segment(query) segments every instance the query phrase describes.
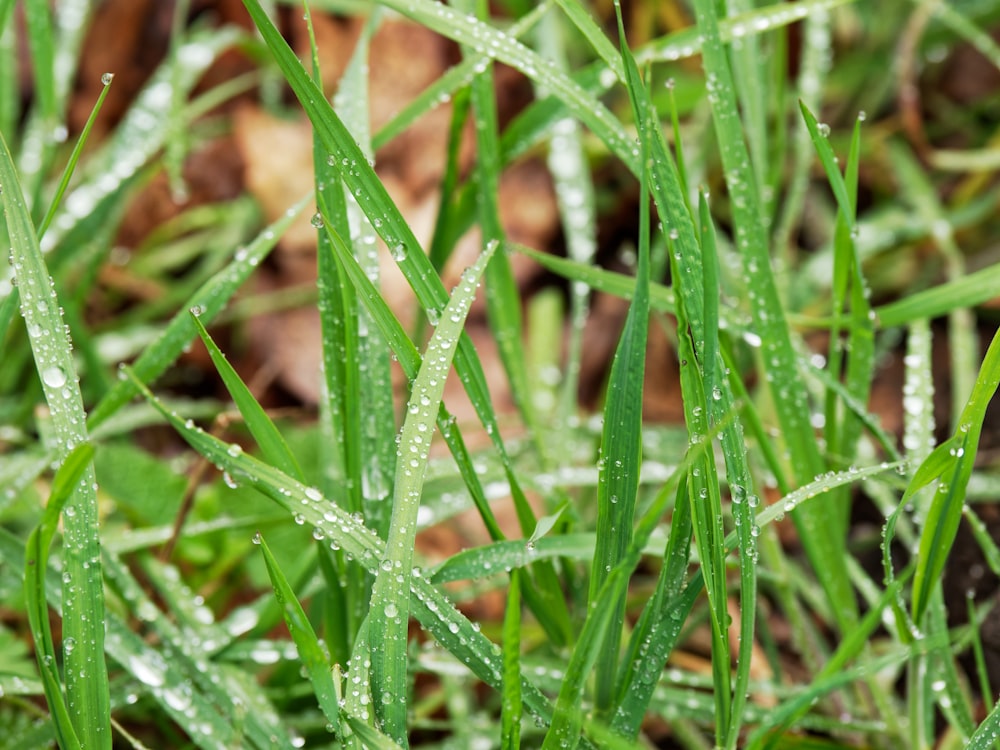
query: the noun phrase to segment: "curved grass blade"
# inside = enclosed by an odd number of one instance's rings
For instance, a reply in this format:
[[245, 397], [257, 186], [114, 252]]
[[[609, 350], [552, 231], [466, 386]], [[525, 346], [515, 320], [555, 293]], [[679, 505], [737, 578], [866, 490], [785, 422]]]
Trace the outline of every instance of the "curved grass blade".
[[[244, 420], [246, 426], [257, 442], [265, 459], [290, 476], [303, 482], [303, 476], [296, 460], [276, 427], [210, 336], [200, 320], [200, 309], [191, 309], [190, 314], [198, 333], [208, 350], [211, 359]], [[240, 447], [235, 444], [230, 449], [236, 451]]]
[[[305, 71], [297, 58], [256, 0], [244, 0], [244, 4], [313, 125], [315, 133], [336, 164], [350, 165], [340, 173], [344, 182], [389, 248], [428, 317], [438, 317], [448, 298], [445, 289], [409, 225], [392, 201], [383, 185], [352, 136]], [[486, 385], [485, 375], [470, 339], [463, 333], [455, 355], [455, 368], [478, 415], [502, 460], [524, 533], [529, 534], [534, 520], [501, 437]], [[444, 8], [447, 13], [457, 15], [454, 11]]]
[[35, 651], [47, 703], [52, 717], [54, 730], [59, 746], [65, 750], [82, 747], [78, 738], [68, 711], [56, 666], [57, 658], [48, 617], [48, 606], [45, 592], [49, 550], [59, 522], [59, 517], [78, 483], [92, 461], [94, 447], [84, 442], [68, 454], [54, 478], [48, 502], [39, 525], [30, 535], [27, 542], [24, 577], [24, 593]]
[[260, 545], [270, 579], [274, 588], [275, 598], [281, 607], [285, 622], [298, 650], [299, 656], [313, 686], [320, 708], [334, 729], [339, 735], [340, 711], [338, 704], [338, 691], [331, 674], [330, 665], [305, 612], [262, 536], [258, 532], [253, 540]]
[[370, 615], [373, 630], [380, 636], [372, 642], [372, 663], [371, 678], [376, 714], [384, 731], [397, 742], [405, 746], [407, 741], [407, 639], [410, 605], [409, 595], [417, 517], [434, 425], [439, 412], [445, 384], [479, 281], [497, 246], [494, 242], [463, 275], [428, 344], [420, 369], [413, 384], [400, 439], [392, 513], [385, 554], [379, 566], [372, 592]]
[[[235, 479], [257, 489], [291, 514], [295, 514], [314, 527], [316, 535], [329, 540], [373, 573], [380, 569], [379, 564], [385, 554], [384, 544], [372, 531], [314, 488], [305, 486], [274, 468], [245, 453], [234, 456], [229, 453], [227, 444], [208, 434], [161, 403], [134, 375], [133, 382], [148, 401], [193, 448], [226, 471]], [[446, 596], [414, 569], [410, 579], [410, 593], [413, 598], [414, 616], [432, 636], [482, 680], [498, 690], [502, 689], [502, 672], [496, 666], [499, 655], [495, 646], [456, 609]], [[549, 722], [552, 711], [550, 704], [534, 684], [522, 674], [522, 694], [525, 707], [542, 722]]]
[[[68, 504], [64, 522], [66, 594], [63, 613], [64, 646], [68, 705], [81, 744], [89, 748], [111, 747], [109, 686], [104, 656], [104, 606], [96, 491], [92, 465], [87, 467]], [[0, 133], [0, 196], [11, 246], [10, 260], [20, 293], [21, 310], [54, 429], [52, 448], [58, 461], [74, 448], [87, 441], [86, 420], [71, 347], [53, 286], [33, 228], [7, 144]]]
[[[265, 258], [307, 203], [307, 197], [287, 211], [285, 215], [263, 230], [248, 246], [237, 249], [232, 262], [202, 285], [173, 318], [154, 343], [145, 348], [132, 365], [132, 372], [145, 383], [153, 381], [169, 367], [196, 335], [196, 326], [188, 311], [192, 309], [200, 310], [200, 321], [211, 321], [222, 309], [235, 292], [242, 286], [260, 263]], [[116, 412], [139, 392], [132, 381], [124, 378], [114, 386], [92, 411], [87, 424], [92, 430]]]
[[928, 511], [926, 522], [921, 534], [913, 587], [912, 615], [915, 622], [920, 623], [930, 599], [932, 590], [938, 584], [954, 540], [961, 517], [967, 485], [972, 472], [986, 410], [1000, 383], [1000, 331], [997, 331], [988, 349], [974, 387], [958, 421], [958, 428], [951, 438], [937, 447], [916, 471], [904, 495], [903, 504], [916, 491], [936, 479], [940, 482]]

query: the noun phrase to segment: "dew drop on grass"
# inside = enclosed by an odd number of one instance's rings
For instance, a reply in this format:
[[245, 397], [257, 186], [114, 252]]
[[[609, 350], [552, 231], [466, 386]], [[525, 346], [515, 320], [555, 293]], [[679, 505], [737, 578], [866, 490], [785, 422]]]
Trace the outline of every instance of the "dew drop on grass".
[[405, 245], [401, 244], [397, 244], [392, 248], [391, 253], [392, 258], [397, 262], [401, 262], [405, 260], [407, 256], [407, 251]]
[[42, 374], [42, 378], [45, 384], [53, 388], [59, 388], [66, 384], [67, 380], [66, 374], [60, 366], [53, 365], [45, 369]]
[[110, 72], [105, 72], [101, 77], [101, 81], [104, 86], [109, 86], [112, 82], [114, 78], [114, 74]]
[[820, 135], [825, 138], [829, 136], [831, 132], [831, 129], [829, 125], [825, 123], [817, 123], [817, 130]]
[[321, 213], [317, 212], [311, 218], [310, 222], [313, 227], [317, 229], [322, 229], [324, 225], [323, 217], [322, 217]]
[[395, 604], [390, 602], [391, 603], [386, 604], [384, 609], [384, 613], [387, 618], [393, 618], [397, 617], [399, 613], [398, 609]]

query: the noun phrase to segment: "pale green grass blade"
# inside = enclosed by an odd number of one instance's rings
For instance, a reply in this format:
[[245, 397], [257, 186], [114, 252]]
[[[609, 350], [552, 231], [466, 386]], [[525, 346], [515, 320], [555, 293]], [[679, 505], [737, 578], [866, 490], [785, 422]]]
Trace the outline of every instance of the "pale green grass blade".
[[504, 667], [501, 712], [501, 750], [520, 750], [521, 722], [523, 710], [521, 696], [521, 662], [520, 658], [521, 636], [521, 622], [520, 571], [513, 570], [510, 575], [506, 608], [503, 625], [503, 663]]
[[879, 326], [885, 328], [903, 325], [922, 319], [938, 317], [956, 310], [979, 305], [1000, 296], [1000, 266], [994, 264], [930, 288], [906, 296], [896, 301], [880, 306], [875, 309]]
[[479, 281], [497, 246], [490, 245], [463, 276], [427, 346], [421, 366], [413, 385], [398, 445], [399, 457], [393, 500], [392, 516], [384, 555], [374, 582], [370, 609], [371, 627], [380, 636], [372, 642], [372, 665], [371, 680], [377, 718], [386, 734], [400, 744], [407, 745], [407, 652], [410, 603], [409, 594], [417, 516], [434, 426], [440, 407], [446, 379]]
[[[64, 514], [64, 547], [66, 583], [63, 622], [67, 701], [81, 745], [95, 748], [111, 747], [108, 675], [104, 659], [104, 609], [95, 482], [91, 465], [76, 487]], [[54, 430], [51, 447], [57, 460], [62, 460], [73, 448], [87, 441], [86, 420], [71, 347], [55, 293], [20, 188], [18, 177], [5, 141], [0, 135], [0, 196], [11, 246], [10, 259], [20, 295], [21, 309]], [[76, 646], [65, 649], [67, 642]]]
[[[760, 339], [764, 378], [769, 386], [792, 468], [800, 485], [823, 472], [825, 468], [809, 418], [810, 406], [807, 391], [796, 364], [797, 358], [771, 271], [767, 235], [760, 217], [760, 200], [756, 190], [734, 96], [731, 73], [719, 33], [714, 4], [708, 0], [697, 0], [695, 5], [698, 24], [703, 36], [703, 58], [716, 133], [734, 213], [735, 243], [742, 257], [752, 312]], [[842, 629], [848, 630], [856, 618], [857, 606], [844, 562], [844, 538], [830, 534], [828, 530], [837, 528], [837, 514], [824, 504], [812, 504], [794, 518], [809, 559]]]
[[[330, 231], [331, 247], [349, 280], [354, 286], [359, 297], [390, 347], [408, 380], [415, 379], [421, 365], [422, 357], [374, 285], [338, 235]], [[448, 445], [487, 530], [494, 539], [504, 538], [486, 496], [453, 416], [442, 406], [438, 419], [438, 426]]]
[[274, 590], [275, 596], [281, 608], [286, 625], [295, 643], [301, 661], [313, 686], [319, 706], [337, 734], [339, 733], [340, 710], [338, 704], [338, 691], [331, 674], [331, 667], [308, 618], [293, 590], [262, 536], [258, 534], [254, 538], [255, 543], [259, 543]]
[[996, 747], [997, 742], [1000, 737], [1000, 703], [989, 712], [986, 718], [982, 721], [965, 746], [966, 750], [990, 750]]
[[[265, 459], [285, 473], [303, 482], [303, 476], [297, 461], [272, 421], [207, 332], [200, 319], [201, 310], [191, 310], [190, 313], [197, 331], [208, 351], [210, 357], [240, 413], [246, 426], [257, 442]], [[239, 445], [233, 444], [230, 449], [236, 452], [241, 450]]]
[[933, 451], [915, 473], [904, 496], [904, 503], [913, 493], [937, 479], [939, 483], [927, 515], [926, 523], [921, 535], [913, 586], [912, 616], [915, 622], [920, 623], [929, 601], [932, 590], [938, 584], [957, 531], [969, 478], [972, 472], [986, 410], [1000, 383], [1000, 332], [997, 332], [989, 347], [970, 397], [958, 420], [958, 429], [952, 437]]
[[[597, 539], [591, 573], [588, 601], [593, 606], [604, 587], [610, 572], [622, 562], [632, 540], [639, 481], [642, 445], [642, 405], [649, 318], [649, 286], [650, 258], [648, 176], [644, 167], [640, 172], [639, 244], [635, 291], [611, 366], [606, 393], [600, 455], [596, 529]], [[625, 603], [623, 596], [608, 602], [611, 611], [604, 622], [607, 629], [603, 646], [594, 656], [597, 661], [595, 701], [599, 712], [606, 713], [612, 706], [621, 642]], [[645, 86], [629, 53], [622, 23], [619, 14], [619, 37], [633, 108], [639, 128], [643, 165], [649, 157], [648, 118], [641, 112], [636, 90]]]
[[367, 750], [370, 748], [377, 750], [401, 750], [402, 746], [393, 741], [393, 740], [367, 724], [360, 718], [352, 714], [345, 714], [344, 719], [354, 733], [361, 742], [363, 747]]
[[81, 748], [81, 746], [68, 711], [56, 665], [58, 656], [53, 642], [45, 590], [49, 551], [63, 508], [73, 493], [74, 486], [84, 475], [93, 460], [93, 446], [84, 442], [68, 454], [53, 480], [52, 489], [40, 525], [30, 534], [26, 547], [26, 564], [24, 574], [24, 592], [36, 657], [57, 740], [62, 749]]
[[[552, 127], [546, 163], [552, 177], [568, 258], [590, 267], [596, 251], [596, 213], [593, 183], [583, 146], [582, 129], [576, 120], [566, 116]], [[569, 330], [566, 336], [564, 373], [556, 416], [565, 424], [575, 415], [578, 407], [578, 395], [584, 332], [589, 310], [590, 289], [582, 284], [570, 284]], [[539, 50], [564, 70], [568, 69], [563, 29], [556, 15], [547, 15], [536, 35]], [[538, 95], [542, 99], [547, 91], [539, 86]], [[612, 49], [620, 65], [620, 55]], [[572, 8], [577, 8], [577, 4], [568, 4]]]
[[[141, 392], [178, 433], [196, 450], [240, 482], [257, 489], [291, 514], [297, 515], [314, 527], [317, 535], [338, 546], [372, 573], [377, 571], [385, 553], [384, 544], [374, 533], [317, 490], [299, 483], [270, 466], [246, 454], [230, 455], [227, 444], [206, 433], [168, 408], [152, 395], [140, 381], [133, 380]], [[502, 679], [496, 647], [457, 610], [444, 595], [417, 571], [410, 578], [410, 592], [414, 598], [413, 614], [428, 632], [484, 682], [500, 691]], [[537, 688], [522, 675], [522, 694], [525, 707], [541, 721], [547, 722], [551, 715], [551, 706]]]
[[[236, 250], [232, 262], [202, 285], [191, 297], [183, 309], [177, 312], [155, 342], [146, 348], [132, 365], [134, 373], [145, 383], [151, 382], [161, 375], [181, 354], [183, 350], [197, 335], [197, 330], [189, 312], [192, 308], [200, 310], [200, 320], [206, 322], [213, 320], [275, 245], [307, 203], [304, 199], [273, 224], [267, 227], [249, 244]], [[132, 381], [122, 380], [99, 402], [90, 415], [88, 426], [94, 429], [139, 393]]]

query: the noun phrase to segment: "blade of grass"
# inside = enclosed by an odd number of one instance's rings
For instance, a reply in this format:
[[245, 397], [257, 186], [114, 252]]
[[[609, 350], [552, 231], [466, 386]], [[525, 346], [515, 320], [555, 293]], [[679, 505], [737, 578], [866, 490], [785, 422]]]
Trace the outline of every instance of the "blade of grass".
[[[807, 391], [798, 370], [785, 314], [778, 296], [770, 266], [767, 237], [760, 213], [760, 200], [756, 190], [733, 92], [732, 77], [720, 36], [715, 6], [710, 0], [696, 0], [695, 5], [698, 26], [703, 36], [703, 63], [707, 77], [708, 95], [734, 213], [735, 241], [743, 261], [752, 312], [762, 344], [762, 362], [765, 380], [769, 386], [792, 468], [800, 485], [823, 473], [825, 468], [809, 418], [810, 408]], [[842, 631], [849, 631], [856, 619], [857, 605], [844, 562], [844, 539], [829, 532], [836, 527], [836, 513], [824, 504], [813, 504], [794, 518], [803, 545]]]
[[93, 446], [84, 442], [68, 454], [54, 478], [48, 502], [39, 525], [30, 535], [26, 547], [26, 562], [24, 574], [24, 593], [36, 657], [57, 740], [60, 747], [67, 750], [81, 746], [68, 711], [57, 668], [57, 657], [49, 621], [45, 589], [50, 547], [58, 526], [60, 514], [73, 493], [75, 485], [83, 476], [93, 459]]
[[[68, 503], [64, 517], [66, 593], [63, 622], [67, 701], [80, 743], [89, 748], [111, 748], [108, 674], [104, 659], [104, 603], [101, 571], [97, 501], [93, 469], [89, 465]], [[20, 293], [21, 310], [54, 429], [52, 448], [60, 461], [74, 448], [87, 441], [86, 420], [71, 347], [48, 270], [43, 259], [6, 141], [0, 136], [0, 195], [11, 245], [10, 260]]]
[[430, 447], [430, 437], [439, 411], [446, 379], [479, 281], [497, 246], [489, 246], [463, 276], [428, 344], [420, 370], [413, 384], [398, 448], [398, 465], [393, 497], [393, 508], [385, 552], [374, 583], [370, 608], [372, 627], [380, 636], [372, 642], [372, 693], [375, 699], [375, 711], [381, 726], [388, 736], [405, 747], [407, 743], [407, 637], [409, 618], [409, 593], [417, 515]]
[[503, 662], [504, 668], [501, 711], [501, 750], [520, 750], [522, 708], [520, 675], [521, 671], [520, 651], [521, 637], [521, 624], [520, 571], [512, 570], [510, 576], [510, 584], [508, 588], [506, 608], [503, 625]]
[[[192, 309], [190, 313], [197, 331], [208, 351], [210, 357], [240, 413], [247, 427], [259, 445], [265, 459], [290, 476], [303, 482], [303, 475], [293, 454], [270, 418], [210, 336], [201, 321], [199, 309]], [[241, 449], [236, 443], [229, 449], [237, 452]]]
[[[642, 401], [649, 319], [649, 214], [648, 177], [644, 167], [640, 172], [639, 247], [635, 291], [611, 366], [605, 401], [597, 500], [596, 544], [591, 572], [588, 601], [593, 607], [610, 573], [623, 559], [632, 540], [642, 446]], [[599, 713], [607, 713], [612, 707], [624, 619], [625, 601], [623, 597], [607, 602], [611, 610], [605, 623], [607, 630], [600, 653], [594, 654], [597, 664], [595, 701]], [[645, 86], [629, 53], [623, 25], [619, 13], [619, 39], [629, 90], [634, 91]], [[643, 166], [649, 157], [648, 136], [643, 135], [648, 121], [640, 114], [638, 101], [634, 93], [630, 96], [640, 133]]]
[[[227, 444], [208, 434], [164, 405], [134, 376], [132, 381], [148, 401], [190, 445], [237, 480], [257, 489], [291, 514], [300, 515], [304, 521], [315, 527], [316, 533], [338, 546], [373, 573], [380, 569], [379, 564], [385, 554], [384, 543], [369, 529], [314, 488], [307, 487], [245, 453], [230, 456]], [[414, 569], [410, 582], [410, 592], [414, 599], [414, 615], [430, 634], [483, 681], [499, 690], [502, 682], [502, 675], [495, 662], [497, 656], [494, 645], [483, 636], [419, 570]], [[541, 722], [549, 722], [551, 706], [534, 684], [522, 674], [522, 693], [524, 704]]]
[[[342, 121], [329, 107], [293, 53], [256, 0], [243, 1], [313, 125], [314, 130], [335, 163], [349, 166], [340, 173], [347, 186], [390, 250], [428, 317], [438, 316], [448, 297], [443, 286], [407, 222], [393, 203], [386, 190]], [[462, 334], [455, 357], [456, 370], [477, 413], [503, 462], [524, 533], [529, 534], [535, 518], [525, 499], [499, 431], [487, 391], [484, 372], [469, 338]], [[445, 12], [456, 16], [455, 11], [444, 8]]]
[[281, 607], [286, 625], [295, 643], [301, 661], [308, 675], [321, 710], [334, 729], [334, 733], [340, 734], [340, 709], [338, 703], [338, 689], [334, 682], [328, 660], [307, 616], [293, 590], [262, 536], [258, 532], [253, 540], [260, 545], [276, 599]]
[[980, 305], [1000, 295], [1000, 265], [991, 265], [984, 268], [921, 291], [906, 296], [896, 301], [877, 307], [875, 311], [879, 327], [886, 328], [903, 325], [922, 319], [939, 317], [955, 310]]
[[916, 471], [904, 495], [904, 503], [912, 494], [936, 479], [940, 482], [928, 511], [925, 527], [921, 533], [916, 570], [914, 575], [912, 613], [914, 621], [920, 623], [926, 609], [933, 588], [938, 585], [960, 521], [968, 481], [972, 471], [986, 410], [1000, 383], [1000, 331], [994, 337], [985, 356], [978, 378], [958, 421], [958, 428], [950, 439], [936, 448]]

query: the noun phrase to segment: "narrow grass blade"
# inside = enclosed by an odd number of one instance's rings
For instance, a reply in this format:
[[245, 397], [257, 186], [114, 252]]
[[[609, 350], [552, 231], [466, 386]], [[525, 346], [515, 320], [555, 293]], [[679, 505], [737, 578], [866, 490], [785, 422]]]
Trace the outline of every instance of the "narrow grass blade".
[[[381, 570], [380, 561], [385, 557], [385, 544], [370, 530], [337, 504], [314, 488], [305, 486], [270, 466], [245, 453], [231, 456], [227, 444], [187, 421], [155, 398], [135, 376], [132, 381], [149, 402], [192, 447], [239, 481], [257, 489], [291, 514], [295, 514], [315, 528], [315, 534], [338, 546], [372, 573]], [[421, 572], [414, 569], [410, 578], [410, 593], [413, 597], [414, 614], [425, 629], [479, 678], [499, 691], [502, 686], [502, 673], [498, 666], [496, 647], [478, 631]], [[542, 722], [549, 722], [552, 713], [550, 704], [534, 684], [522, 675], [522, 694], [525, 707]]]
[[75, 170], [85, 144], [111, 86], [113, 75], [109, 73], [102, 77], [103, 88], [78, 138], [58, 186], [45, 215], [38, 228], [38, 234], [39, 238], [43, 237], [59, 206]]
[[274, 589], [275, 597], [281, 607], [285, 622], [298, 650], [299, 656], [312, 684], [320, 709], [338, 734], [340, 714], [338, 703], [338, 690], [331, 675], [330, 665], [305, 612], [262, 536], [258, 533], [254, 538], [255, 543], [259, 543], [264, 557], [266, 567]]
[[[111, 746], [109, 688], [104, 656], [104, 606], [96, 493], [93, 468], [89, 465], [68, 502], [64, 520], [66, 592], [63, 615], [64, 647], [68, 704], [81, 744], [91, 749]], [[86, 421], [71, 347], [49, 273], [42, 256], [8, 147], [0, 134], [0, 195], [11, 245], [10, 260], [20, 293], [21, 310], [54, 429], [52, 448], [57, 459], [62, 459], [75, 447], [87, 441]]]
[[53, 481], [51, 493], [40, 524], [30, 535], [26, 547], [26, 562], [24, 576], [24, 592], [37, 661], [57, 740], [61, 748], [68, 749], [81, 747], [66, 705], [57, 668], [57, 654], [52, 637], [45, 589], [49, 550], [58, 525], [60, 515], [73, 492], [74, 486], [83, 476], [92, 461], [94, 447], [84, 442], [68, 454]]
[[606, 36], [604, 32], [593, 19], [581, 3], [576, 0], [554, 0], [566, 16], [588, 41], [603, 62], [614, 75], [617, 80], [627, 85], [626, 73], [620, 53]]
[[[623, 559], [632, 540], [642, 446], [642, 403], [649, 318], [649, 213], [648, 176], [644, 167], [640, 172], [639, 245], [635, 292], [611, 366], [605, 402], [597, 501], [597, 539], [592, 567], [588, 603], [595, 604], [609, 574]], [[597, 660], [596, 704], [599, 711], [606, 712], [611, 708], [618, 666], [625, 603], [623, 598], [607, 602], [612, 611], [608, 616], [606, 639]], [[629, 53], [622, 23], [619, 16], [619, 38], [630, 92], [645, 86]], [[640, 111], [636, 93], [631, 93], [632, 105], [639, 128], [643, 165], [649, 156], [647, 119]]]
[[1000, 266], [995, 264], [925, 290], [908, 295], [901, 299], [878, 307], [875, 310], [879, 327], [886, 328], [903, 325], [922, 319], [936, 318], [956, 310], [979, 305], [1000, 296]]
[[[132, 365], [133, 371], [144, 383], [152, 382], [172, 364], [196, 335], [196, 326], [188, 311], [194, 308], [200, 310], [200, 321], [210, 322], [223, 308], [227, 302], [246, 281], [258, 265], [269, 253], [306, 204], [305, 198], [278, 220], [263, 230], [248, 246], [237, 249], [230, 264], [214, 275], [193, 294], [183, 309], [177, 312], [157, 340], [146, 348]], [[89, 417], [88, 426], [95, 428], [116, 412], [139, 392], [132, 381], [123, 378], [96, 406]]]
[[[192, 309], [190, 313], [198, 334], [208, 350], [211, 359], [244, 420], [247, 427], [259, 445], [265, 459], [290, 476], [302, 481], [303, 476], [296, 460], [275, 425], [211, 338], [200, 319], [201, 310]], [[234, 443], [229, 449], [239, 453], [240, 446]]]
[[[331, 109], [294, 54], [256, 0], [244, 0], [245, 5], [313, 125], [315, 133], [336, 164], [349, 165], [341, 173], [341, 178], [390, 250], [429, 319], [439, 317], [448, 299], [444, 287], [405, 219], [393, 203], [384, 186], [340, 118]], [[526, 534], [530, 532], [534, 517], [525, 499], [502, 440], [487, 390], [484, 372], [469, 338], [464, 335], [460, 338], [455, 358], [455, 368], [477, 413], [502, 460], [517, 506], [519, 521]], [[457, 16], [455, 11], [442, 7], [441, 12]], [[433, 3], [426, 3], [434, 8], [435, 15], [439, 12]]]
[[520, 674], [521, 670], [520, 650], [521, 640], [521, 627], [520, 572], [515, 570], [511, 572], [507, 598], [507, 605], [503, 625], [503, 637], [504, 669], [501, 711], [501, 750], [520, 750], [522, 707]]
[[185, 93], [191, 91], [220, 53], [240, 40], [246, 32], [230, 27], [194, 31], [178, 50], [175, 63], [161, 66], [137, 97], [112, 137], [88, 163], [81, 184], [72, 190], [51, 224], [44, 239], [43, 248], [47, 251], [57, 245], [67, 234], [94, 213], [96, 207], [120, 195], [123, 185], [135, 176], [162, 147], [170, 129], [171, 88], [178, 85]]
[[[761, 219], [760, 204], [740, 124], [728, 61], [720, 38], [715, 4], [709, 0], [696, 0], [695, 5], [698, 26], [703, 36], [703, 62], [707, 77], [708, 93], [734, 215], [736, 245], [742, 257], [753, 316], [762, 345], [761, 359], [792, 466], [800, 484], [809, 482], [825, 468], [809, 418], [810, 406], [807, 391], [796, 364], [797, 358], [770, 266], [767, 235]], [[837, 528], [836, 515], [825, 504], [813, 504], [794, 517], [800, 538], [842, 630], [849, 630], [856, 619], [857, 606], [844, 561], [844, 539], [829, 532]]]
[[937, 478], [939, 483], [927, 515], [926, 523], [921, 535], [913, 586], [912, 616], [915, 622], [920, 623], [929, 601], [932, 590], [938, 584], [955, 537], [961, 516], [966, 490], [972, 471], [986, 410], [1000, 383], [1000, 331], [994, 337], [987, 352], [974, 387], [958, 421], [959, 427], [953, 436], [933, 451], [915, 473], [904, 495], [903, 503], [914, 493]]
[[463, 276], [428, 344], [420, 370], [413, 384], [399, 445], [399, 459], [393, 497], [393, 508], [385, 555], [381, 561], [372, 592], [371, 607], [371, 626], [380, 637], [372, 642], [372, 692], [375, 697], [375, 710], [384, 731], [397, 742], [405, 746], [407, 741], [407, 636], [410, 610], [409, 593], [417, 515], [430, 447], [430, 438], [439, 411], [445, 383], [479, 280], [496, 248], [495, 244], [488, 247]]

